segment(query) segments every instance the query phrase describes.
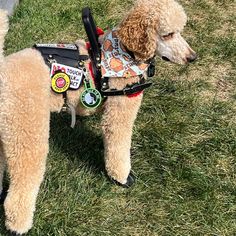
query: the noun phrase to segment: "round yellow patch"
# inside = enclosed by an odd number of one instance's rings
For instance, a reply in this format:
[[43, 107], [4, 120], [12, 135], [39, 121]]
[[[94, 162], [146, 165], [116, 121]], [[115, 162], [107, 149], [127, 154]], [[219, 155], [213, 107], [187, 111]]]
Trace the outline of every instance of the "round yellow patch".
[[62, 93], [67, 91], [70, 85], [70, 78], [66, 73], [60, 72], [58, 72], [54, 74], [51, 79], [51, 84], [52, 90], [56, 92], [57, 93]]

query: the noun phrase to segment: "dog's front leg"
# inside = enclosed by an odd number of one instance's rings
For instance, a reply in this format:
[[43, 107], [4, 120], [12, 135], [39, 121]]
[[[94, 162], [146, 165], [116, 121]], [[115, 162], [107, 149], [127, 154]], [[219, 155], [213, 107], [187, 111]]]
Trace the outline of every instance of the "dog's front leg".
[[137, 115], [138, 110], [140, 106], [142, 98], [142, 95], [138, 95], [138, 96], [130, 98], [126, 96], [108, 97], [105, 105], [105, 109], [102, 124], [104, 140], [105, 158], [105, 163], [107, 172], [110, 177], [118, 182], [123, 185], [127, 185], [127, 179], [130, 173], [131, 167], [130, 158], [130, 154], [132, 131], [133, 125]]

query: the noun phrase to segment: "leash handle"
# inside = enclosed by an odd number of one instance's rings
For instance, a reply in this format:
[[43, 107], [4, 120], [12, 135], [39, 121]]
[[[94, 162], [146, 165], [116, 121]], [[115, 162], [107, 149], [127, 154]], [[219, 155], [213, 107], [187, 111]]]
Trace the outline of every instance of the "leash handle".
[[92, 56], [94, 60], [95, 62], [96, 60], [96, 64], [100, 62], [100, 49], [98, 39], [97, 28], [91, 12], [90, 8], [86, 7], [82, 9], [82, 19], [89, 41], [91, 45], [92, 53], [93, 54]]

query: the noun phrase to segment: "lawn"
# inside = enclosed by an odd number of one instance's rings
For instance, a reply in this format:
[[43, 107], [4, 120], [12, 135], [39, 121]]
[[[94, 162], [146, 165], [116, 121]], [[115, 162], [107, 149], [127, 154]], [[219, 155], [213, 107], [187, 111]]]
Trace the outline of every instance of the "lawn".
[[[52, 114], [50, 146], [46, 175], [39, 194], [33, 229], [27, 235], [32, 236], [79, 236], [83, 235], [96, 236], [118, 235], [123, 236], [189, 236], [231, 236], [236, 235], [236, 85], [236, 32], [235, 28], [236, 16], [236, 4], [234, 0], [180, 0], [190, 18], [183, 35], [199, 55], [198, 60], [189, 66], [175, 65], [156, 59], [157, 69], [153, 87], [145, 91], [144, 101], [134, 127], [132, 147], [132, 158], [133, 170], [137, 178], [136, 184], [131, 189], [124, 189], [111, 183], [107, 177], [104, 169], [102, 136], [99, 127], [100, 115], [78, 119], [78, 123], [73, 131], [68, 127], [69, 117]], [[97, 24], [104, 29], [115, 27], [132, 3], [130, 0], [69, 0], [22, 0], [11, 19], [5, 47], [6, 55], [39, 42], [74, 42], [77, 38], [86, 38], [81, 19], [81, 9], [86, 6], [92, 8]], [[5, 230], [3, 208], [0, 207], [0, 235], [7, 235]]]

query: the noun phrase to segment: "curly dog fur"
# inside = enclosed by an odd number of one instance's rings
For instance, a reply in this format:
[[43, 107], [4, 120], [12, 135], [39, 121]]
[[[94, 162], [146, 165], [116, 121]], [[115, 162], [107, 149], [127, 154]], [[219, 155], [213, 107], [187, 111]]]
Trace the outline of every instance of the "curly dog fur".
[[[41, 55], [37, 50], [28, 48], [3, 58], [3, 51], [4, 37], [7, 32], [8, 26], [6, 12], [0, 11], [0, 130], [1, 143], [0, 162], [0, 194], [2, 190], [2, 182], [5, 166], [7, 166], [10, 179], [10, 185], [4, 205], [6, 217], [6, 227], [11, 231], [20, 234], [26, 233], [32, 226], [36, 200], [40, 185], [43, 179], [48, 151], [49, 126], [50, 112], [59, 112], [64, 102], [61, 95], [53, 93], [50, 88], [50, 72]], [[196, 58], [196, 54], [179, 34], [186, 23], [186, 16], [181, 6], [174, 0], [144, 0], [138, 1], [118, 27], [118, 36], [125, 47], [132, 51], [137, 61], [146, 61], [157, 54], [162, 57], [176, 63], [183, 64], [192, 61]], [[105, 164], [108, 175], [120, 183], [125, 185], [131, 169], [130, 153], [132, 130], [142, 99], [142, 93], [138, 96], [131, 98], [125, 96], [109, 97], [103, 105], [102, 127], [104, 140], [105, 156]], [[84, 88], [68, 92], [68, 100], [75, 108], [78, 115], [89, 115], [97, 110], [87, 110], [81, 105], [79, 97]], [[110, 78], [109, 83], [110, 88], [123, 89], [126, 85], [139, 81], [139, 76], [127, 78]], [[78, 43], [82, 54], [87, 54], [86, 43], [81, 39]], [[84, 65], [88, 68], [89, 61]], [[103, 41], [103, 36], [98, 40]]]

